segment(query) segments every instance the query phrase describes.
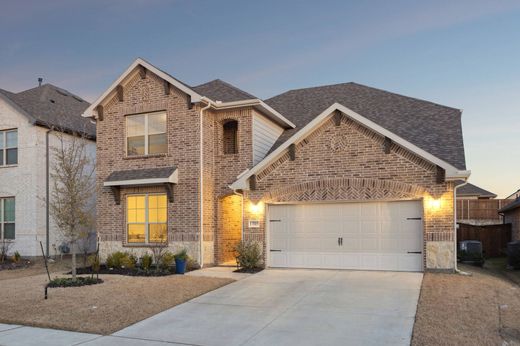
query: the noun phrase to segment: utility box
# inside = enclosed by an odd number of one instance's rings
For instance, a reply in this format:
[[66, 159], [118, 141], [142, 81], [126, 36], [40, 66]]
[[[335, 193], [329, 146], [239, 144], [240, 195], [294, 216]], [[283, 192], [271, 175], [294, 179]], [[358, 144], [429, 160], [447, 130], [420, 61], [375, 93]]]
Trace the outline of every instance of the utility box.
[[466, 263], [478, 265], [482, 267], [484, 263], [484, 259], [482, 251], [482, 244], [480, 241], [472, 240], [467, 240], [459, 242], [459, 247], [457, 256], [459, 261], [462, 263]]

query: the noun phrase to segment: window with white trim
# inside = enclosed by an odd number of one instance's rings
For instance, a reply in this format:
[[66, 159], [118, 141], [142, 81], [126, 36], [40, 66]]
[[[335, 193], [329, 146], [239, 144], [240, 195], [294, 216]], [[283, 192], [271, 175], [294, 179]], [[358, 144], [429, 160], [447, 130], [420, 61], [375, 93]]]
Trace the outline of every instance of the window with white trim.
[[138, 195], [128, 195], [126, 199], [127, 225], [127, 239], [128, 243], [157, 243], [166, 242], [167, 238], [167, 198], [166, 194], [140, 194]]
[[6, 197], [4, 198], [0, 198], [0, 239], [6, 239], [11, 240], [15, 239], [15, 197]]
[[153, 113], [130, 115], [126, 116], [126, 132], [127, 156], [147, 155], [167, 153], [166, 119], [166, 112], [157, 112]]
[[17, 129], [13, 129], [9, 130], [4, 130], [0, 131], [0, 166], [15, 165], [18, 163], [18, 138]]

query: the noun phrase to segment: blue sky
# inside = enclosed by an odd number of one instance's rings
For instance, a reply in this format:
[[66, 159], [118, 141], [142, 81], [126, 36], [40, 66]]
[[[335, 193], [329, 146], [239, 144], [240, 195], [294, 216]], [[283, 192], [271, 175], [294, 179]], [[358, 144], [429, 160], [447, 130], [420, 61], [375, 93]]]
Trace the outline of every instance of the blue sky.
[[462, 109], [467, 165], [472, 171], [471, 181], [504, 197], [520, 187], [520, 1], [512, 1], [204, 1], [128, 0], [106, 1], [0, 1], [0, 88], [17, 91], [35, 86], [38, 77], [76, 93], [91, 102], [139, 55], [189, 84], [197, 84], [216, 78], [224, 79], [259, 97], [266, 98], [289, 89], [352, 81]]

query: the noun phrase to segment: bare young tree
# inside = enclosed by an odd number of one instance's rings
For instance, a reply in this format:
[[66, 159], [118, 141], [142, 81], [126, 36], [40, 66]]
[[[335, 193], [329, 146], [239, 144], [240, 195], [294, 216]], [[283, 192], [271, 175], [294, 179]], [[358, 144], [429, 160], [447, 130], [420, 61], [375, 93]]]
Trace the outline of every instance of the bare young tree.
[[78, 243], [93, 228], [95, 206], [94, 199], [95, 193], [94, 170], [94, 163], [87, 150], [87, 140], [84, 135], [77, 133], [68, 134], [61, 132], [54, 132], [58, 141], [57, 145], [52, 147], [53, 168], [51, 173], [52, 189], [49, 204], [51, 214], [65, 241], [69, 242], [72, 258], [72, 277], [76, 280], [76, 254]]
[[13, 244], [11, 241], [4, 238], [1, 240], [0, 241], [0, 263], [3, 263], [8, 257], [9, 252], [11, 247]]

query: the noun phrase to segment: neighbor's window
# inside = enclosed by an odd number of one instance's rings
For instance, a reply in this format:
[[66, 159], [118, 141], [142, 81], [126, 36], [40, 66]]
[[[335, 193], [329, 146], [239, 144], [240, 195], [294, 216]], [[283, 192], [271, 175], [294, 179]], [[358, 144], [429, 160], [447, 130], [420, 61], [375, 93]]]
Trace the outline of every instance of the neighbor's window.
[[0, 239], [15, 239], [15, 197], [9, 197], [7, 198], [0, 198]]
[[126, 116], [127, 150], [127, 156], [158, 154], [167, 153], [166, 120], [166, 112], [156, 112], [158, 113], [153, 113], [133, 115]]
[[238, 122], [234, 120], [230, 120], [223, 124], [223, 150], [224, 154], [236, 154], [238, 151], [237, 135], [238, 129]]
[[18, 162], [18, 140], [17, 129], [13, 130], [6, 130], [0, 131], [0, 166], [11, 165], [16, 165]]
[[127, 223], [128, 243], [153, 243], [166, 242], [167, 238], [167, 198], [165, 194], [144, 194], [142, 195], [128, 195], [126, 207], [127, 211]]

